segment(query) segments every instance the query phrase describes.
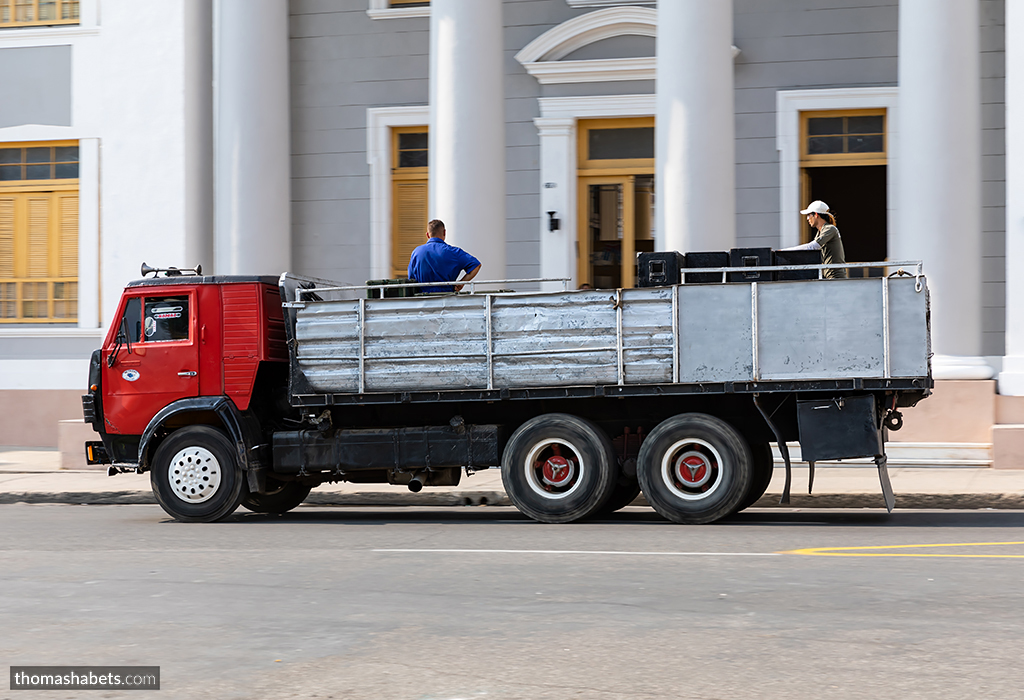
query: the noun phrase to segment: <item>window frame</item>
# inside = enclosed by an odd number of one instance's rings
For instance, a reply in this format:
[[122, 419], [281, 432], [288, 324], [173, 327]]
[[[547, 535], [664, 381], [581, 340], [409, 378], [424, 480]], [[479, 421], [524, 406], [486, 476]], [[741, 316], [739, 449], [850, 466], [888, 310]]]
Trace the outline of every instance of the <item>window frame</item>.
[[[799, 136], [800, 167], [854, 166], [863, 165], [885, 165], [888, 160], [889, 134], [889, 118], [888, 109], [882, 108], [815, 110], [800, 111]], [[809, 154], [809, 120], [813, 118], [845, 118], [859, 116], [883, 116], [882, 137], [882, 150], [877, 152]]]
[[[397, 195], [398, 185], [405, 183], [421, 183], [425, 186], [428, 205], [427, 219], [424, 223], [424, 238], [421, 242], [425, 242], [426, 223], [429, 219], [429, 167], [430, 157], [428, 124], [418, 125], [394, 126], [390, 127], [391, 149], [390, 175], [391, 211], [390, 229], [388, 233], [390, 256], [388, 278], [405, 278], [407, 270], [407, 261], [405, 266], [395, 264], [400, 261], [396, 256], [400, 201]], [[411, 133], [422, 133], [427, 135], [428, 141], [427, 156], [428, 166], [399, 167], [400, 154], [399, 147], [400, 135]]]
[[607, 119], [579, 119], [577, 125], [577, 142], [578, 170], [587, 171], [588, 175], [612, 175], [635, 174], [640, 175], [652, 173], [655, 167], [655, 158], [611, 159], [588, 159], [589, 132], [593, 129], [655, 128], [655, 121], [653, 116], [640, 117], [613, 118]]
[[[0, 30], [12, 28], [35, 28], [57, 26], [73, 26], [81, 24], [83, 0], [54, 0], [56, 13], [58, 17], [62, 14], [63, 6], [67, 3], [75, 3], [78, 7], [78, 16], [72, 19], [17, 21], [13, 19], [7, 22], [0, 21]], [[14, 18], [18, 0], [0, 0], [0, 7], [8, 6], [11, 18]], [[32, 3], [33, 11], [33, 16], [38, 17], [40, 0], [28, 0]]]
[[18, 148], [22, 149], [44, 147], [54, 148], [65, 147], [75, 147], [79, 149], [79, 153], [77, 163], [79, 167], [79, 177], [75, 178], [34, 179], [16, 180], [0, 180], [0, 191], [30, 191], [42, 188], [49, 190], [52, 186], [63, 189], [78, 189], [81, 173], [81, 147], [80, 140], [76, 139], [66, 140], [40, 141], [0, 142], [0, 149], [9, 149]]

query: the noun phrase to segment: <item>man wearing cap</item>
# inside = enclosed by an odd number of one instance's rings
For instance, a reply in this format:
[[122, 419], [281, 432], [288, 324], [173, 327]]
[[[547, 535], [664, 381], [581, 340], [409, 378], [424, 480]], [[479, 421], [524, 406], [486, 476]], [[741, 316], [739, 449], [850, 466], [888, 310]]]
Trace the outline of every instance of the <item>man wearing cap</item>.
[[[467, 274], [460, 281], [467, 282], [473, 279], [481, 269], [480, 261], [462, 249], [445, 243], [446, 230], [442, 221], [435, 219], [428, 222], [427, 242], [413, 250], [408, 267], [408, 276], [415, 282], [439, 282], [454, 281], [462, 271]], [[464, 285], [445, 285], [428, 287], [417, 289], [421, 293], [444, 292], [459, 292]]]
[[[814, 240], [806, 244], [789, 248], [782, 250], [821, 250], [823, 265], [845, 264], [845, 254], [841, 238], [834, 215], [830, 213], [827, 205], [822, 200], [815, 200], [805, 210], [801, 210], [801, 214], [807, 216], [808, 223], [817, 230]], [[822, 271], [822, 276], [827, 279], [844, 278], [848, 277], [846, 268], [826, 269]]]

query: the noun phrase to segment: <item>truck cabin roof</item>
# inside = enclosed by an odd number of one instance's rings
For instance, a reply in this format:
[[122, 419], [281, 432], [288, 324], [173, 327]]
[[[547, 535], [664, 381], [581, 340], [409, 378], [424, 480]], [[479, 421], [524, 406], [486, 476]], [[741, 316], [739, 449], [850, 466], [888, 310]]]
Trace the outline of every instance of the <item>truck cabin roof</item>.
[[273, 276], [245, 275], [219, 275], [213, 276], [179, 275], [179, 276], [147, 278], [132, 281], [127, 284], [126, 288], [157, 286], [200, 285], [218, 285], [240, 283], [262, 283], [277, 286], [279, 281], [279, 277]]

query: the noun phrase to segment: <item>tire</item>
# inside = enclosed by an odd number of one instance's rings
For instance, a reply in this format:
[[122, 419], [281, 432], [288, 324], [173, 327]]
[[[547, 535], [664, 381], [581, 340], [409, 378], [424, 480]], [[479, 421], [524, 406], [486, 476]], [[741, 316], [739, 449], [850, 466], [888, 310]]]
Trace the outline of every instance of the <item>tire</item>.
[[267, 487], [270, 492], [261, 494], [246, 492], [241, 501], [241, 505], [254, 513], [283, 514], [297, 507], [307, 498], [311, 490], [311, 486], [301, 484], [295, 481], [280, 481], [268, 479]]
[[547, 523], [566, 523], [580, 520], [598, 512], [612, 496], [618, 474], [617, 461], [612, 444], [607, 435], [591, 422], [572, 415], [554, 413], [538, 416], [526, 422], [515, 431], [505, 448], [502, 459], [502, 480], [508, 497], [520, 511], [535, 520]]
[[746, 441], [731, 425], [707, 414], [690, 413], [677, 415], [662, 422], [649, 434], [643, 443], [638, 457], [638, 479], [647, 500], [658, 513], [671, 521], [688, 524], [709, 523], [735, 512], [748, 490], [752, 474], [752, 458]]
[[774, 470], [774, 459], [770, 443], [756, 443], [750, 445], [752, 461], [752, 476], [747, 493], [742, 500], [737, 512], [741, 511], [755, 504], [766, 492], [773, 476]]
[[246, 490], [244, 475], [237, 462], [234, 445], [223, 432], [208, 426], [190, 426], [175, 431], [162, 442], [156, 451], [150, 471], [152, 489], [157, 501], [168, 514], [181, 522], [214, 522], [228, 517], [238, 506]]

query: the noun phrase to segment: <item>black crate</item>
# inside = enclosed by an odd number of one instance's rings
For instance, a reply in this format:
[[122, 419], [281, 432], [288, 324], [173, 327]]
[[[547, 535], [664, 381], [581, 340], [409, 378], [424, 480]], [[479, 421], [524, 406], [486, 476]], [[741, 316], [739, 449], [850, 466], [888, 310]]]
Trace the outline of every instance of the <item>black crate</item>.
[[[779, 266], [802, 265], [818, 265], [822, 264], [821, 250], [784, 250], [775, 252], [775, 265]], [[818, 279], [818, 270], [796, 270], [790, 271], [776, 270], [776, 280], [791, 280]]]
[[816, 461], [877, 456], [883, 453], [883, 433], [878, 423], [874, 395], [865, 395], [797, 401], [797, 413], [803, 461]]
[[[725, 252], [690, 252], [685, 255], [685, 267], [689, 269], [696, 268], [713, 268], [729, 266], [729, 254]], [[722, 273], [685, 273], [685, 280], [686, 284], [699, 283], [719, 283], [723, 281]]]
[[637, 255], [637, 287], [648, 287], [667, 286], [679, 284], [681, 280], [681, 270], [685, 265], [685, 256], [675, 251], [668, 252], [642, 252]]
[[[735, 248], [730, 250], [730, 267], [768, 267], [772, 265], [772, 248]], [[774, 278], [772, 271], [756, 271], [752, 272], [729, 272], [727, 278], [727, 282], [752, 282], [769, 281]]]
[[413, 287], [395, 287], [391, 285], [407, 284], [412, 281], [407, 278], [401, 278], [397, 279], [371, 280], [366, 281], [367, 286], [380, 286], [384, 289], [367, 289], [367, 299], [394, 298], [402, 298], [414, 296], [419, 288]]

